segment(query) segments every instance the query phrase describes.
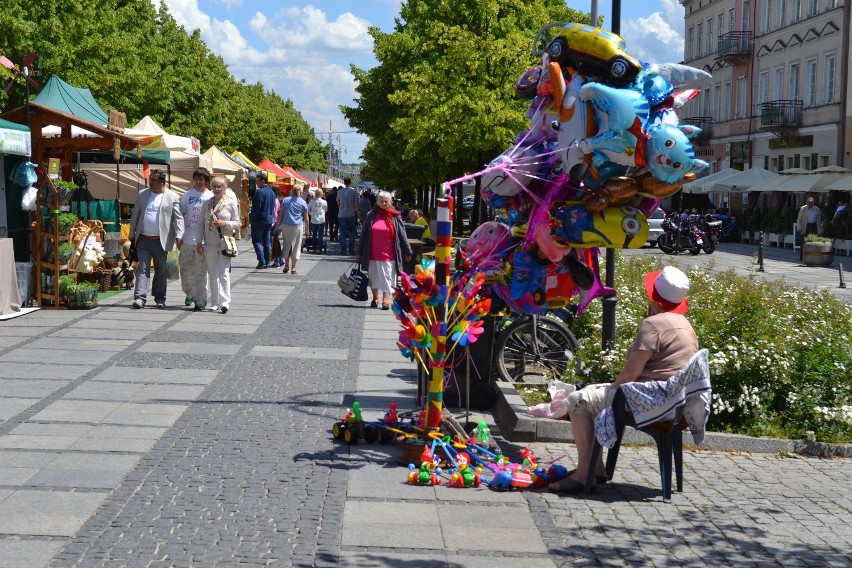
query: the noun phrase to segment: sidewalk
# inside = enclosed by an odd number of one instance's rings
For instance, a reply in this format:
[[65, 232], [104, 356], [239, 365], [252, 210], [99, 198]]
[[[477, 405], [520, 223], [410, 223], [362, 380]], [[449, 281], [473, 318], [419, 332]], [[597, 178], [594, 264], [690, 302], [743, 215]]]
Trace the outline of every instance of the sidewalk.
[[[234, 261], [232, 310], [228, 315], [188, 312], [179, 308], [130, 310], [130, 292], [110, 298], [94, 311], [41, 311], [0, 324], [0, 566], [344, 566], [449, 566], [696, 565], [744, 564], [845, 565], [852, 545], [852, 530], [844, 520], [852, 511], [852, 470], [846, 460], [786, 459], [778, 455], [696, 451], [685, 455], [685, 488], [668, 506], [661, 501], [655, 449], [623, 447], [615, 480], [587, 499], [534, 491], [498, 493], [485, 488], [414, 487], [406, 483], [407, 469], [396, 464], [398, 447], [360, 444], [349, 447], [331, 438], [331, 425], [357, 399], [367, 420], [381, 417], [391, 400], [404, 409], [414, 408], [416, 391], [415, 366], [395, 352], [396, 324], [392, 313], [356, 304], [339, 293], [335, 282], [350, 262], [346, 257], [302, 255], [298, 276], [251, 268], [257, 263], [245, 242], [245, 251]], [[571, 443], [531, 444], [540, 461], [556, 459], [570, 469], [576, 456]], [[736, 250], [711, 255], [717, 262], [748, 263]], [[182, 300], [177, 283], [170, 283], [170, 303]], [[500, 440], [505, 453], [517, 461], [517, 447]], [[779, 273], [794, 273], [779, 264]]]

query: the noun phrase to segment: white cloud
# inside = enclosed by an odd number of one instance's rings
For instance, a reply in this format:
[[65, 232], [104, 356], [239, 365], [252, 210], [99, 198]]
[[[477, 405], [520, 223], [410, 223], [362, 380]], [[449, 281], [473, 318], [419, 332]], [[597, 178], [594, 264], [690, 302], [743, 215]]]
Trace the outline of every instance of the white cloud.
[[[352, 105], [355, 98], [355, 81], [348, 67], [352, 63], [366, 69], [375, 64], [372, 54], [373, 42], [368, 30], [371, 23], [348, 12], [341, 14], [333, 21], [329, 21], [325, 12], [311, 6], [287, 8], [270, 15], [257, 11], [243, 31], [231, 21], [213, 18], [200, 9], [197, 0], [151, 0], [165, 2], [176, 21], [190, 31], [198, 29], [211, 51], [222, 56], [234, 77], [252, 82], [260, 82], [283, 98], [292, 100], [295, 107], [318, 133], [329, 128], [329, 120], [333, 130], [344, 131], [350, 130], [338, 109], [339, 105]], [[348, 135], [342, 142], [348, 147], [347, 159], [354, 161], [361, 153], [366, 140], [362, 136]], [[242, 4], [242, 0], [218, 0], [227, 7]], [[391, 5], [399, 6], [399, 0], [390, 0]], [[250, 42], [243, 33], [249, 34]]]
[[643, 61], [650, 63], [666, 63], [679, 62], [683, 60], [683, 36], [665, 20], [661, 12], [655, 12], [645, 18], [624, 21], [622, 29], [622, 36], [628, 44], [629, 51]]

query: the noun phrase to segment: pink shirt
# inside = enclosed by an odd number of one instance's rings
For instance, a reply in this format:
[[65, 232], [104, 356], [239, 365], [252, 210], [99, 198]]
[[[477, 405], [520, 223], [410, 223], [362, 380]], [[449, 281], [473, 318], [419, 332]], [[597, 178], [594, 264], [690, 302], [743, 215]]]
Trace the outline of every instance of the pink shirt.
[[394, 241], [391, 235], [390, 229], [385, 221], [377, 216], [374, 221], [372, 226], [370, 260], [377, 261], [396, 261]]

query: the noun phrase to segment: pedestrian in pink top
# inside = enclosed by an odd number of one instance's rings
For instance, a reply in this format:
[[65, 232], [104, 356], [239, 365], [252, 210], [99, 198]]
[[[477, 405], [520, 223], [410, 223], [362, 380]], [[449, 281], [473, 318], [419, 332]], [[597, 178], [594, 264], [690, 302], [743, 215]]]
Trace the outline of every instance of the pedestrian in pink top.
[[389, 311], [392, 293], [396, 285], [398, 275], [402, 270], [403, 257], [407, 262], [412, 256], [412, 250], [407, 238], [403, 221], [399, 212], [392, 207], [392, 197], [390, 193], [383, 191], [378, 194], [377, 205], [365, 216], [356, 252], [356, 259], [360, 264], [361, 269], [368, 273], [372, 292], [371, 307], [378, 307], [381, 295], [381, 309]]

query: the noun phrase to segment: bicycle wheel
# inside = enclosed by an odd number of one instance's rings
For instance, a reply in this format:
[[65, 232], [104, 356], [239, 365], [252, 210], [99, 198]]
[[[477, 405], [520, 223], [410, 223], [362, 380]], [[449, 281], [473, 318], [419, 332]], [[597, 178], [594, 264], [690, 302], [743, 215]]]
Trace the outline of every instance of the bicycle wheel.
[[522, 317], [512, 324], [500, 335], [495, 354], [498, 372], [501, 380], [517, 383], [524, 381], [524, 376], [531, 374], [561, 374], [565, 372], [573, 358], [577, 343], [571, 331], [555, 320], [545, 317]]

